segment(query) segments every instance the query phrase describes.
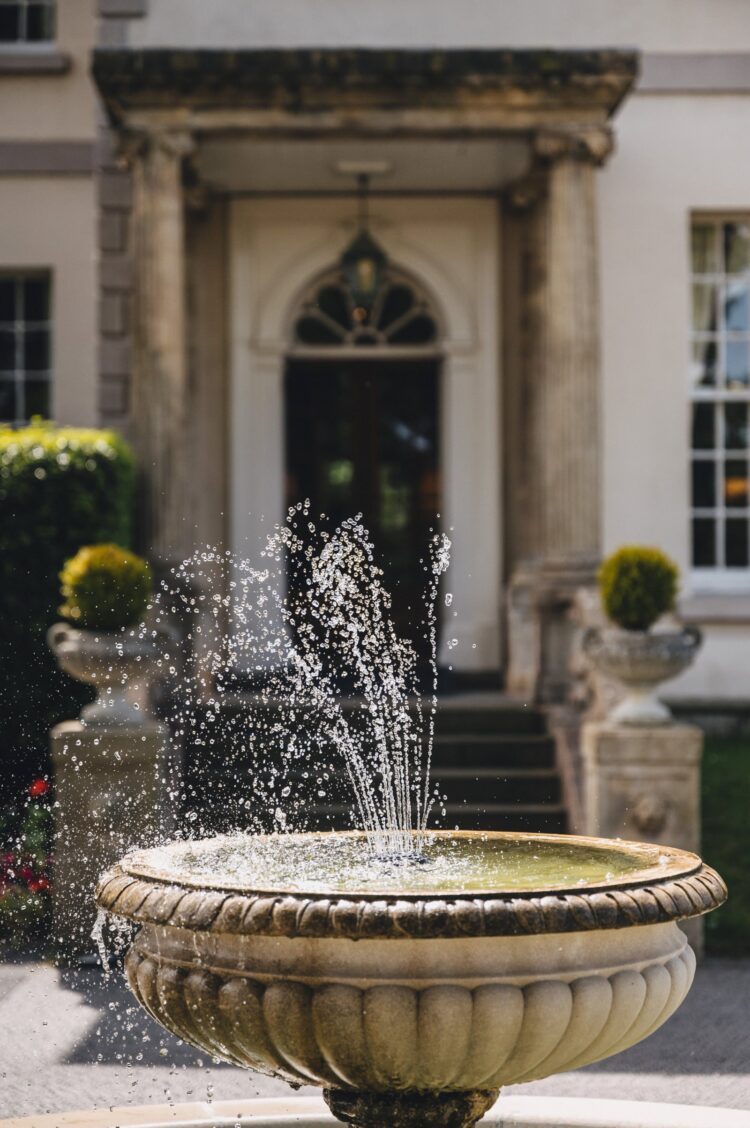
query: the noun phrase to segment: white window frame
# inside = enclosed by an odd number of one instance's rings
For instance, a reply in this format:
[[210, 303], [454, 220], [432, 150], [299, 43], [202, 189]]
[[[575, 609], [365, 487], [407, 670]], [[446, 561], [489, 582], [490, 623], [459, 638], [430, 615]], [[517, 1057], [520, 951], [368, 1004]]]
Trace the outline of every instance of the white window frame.
[[[734, 403], [747, 405], [750, 432], [750, 382], [743, 388], [734, 389], [721, 386], [725, 366], [726, 341], [746, 341], [750, 366], [750, 330], [734, 332], [727, 330], [723, 323], [722, 291], [728, 277], [736, 277], [721, 270], [703, 274], [694, 273], [692, 258], [692, 231], [697, 226], [715, 225], [717, 240], [721, 240], [721, 228], [724, 223], [746, 224], [750, 229], [750, 213], [712, 213], [696, 212], [690, 216], [690, 306], [688, 383], [691, 410], [689, 438], [690, 480], [690, 550], [692, 587], [695, 592], [750, 592], [750, 565], [727, 567], [724, 563], [724, 532], [726, 519], [744, 517], [748, 525], [748, 537], [750, 542], [750, 499], [745, 507], [726, 506], [723, 495], [721, 469], [725, 460], [744, 457], [750, 465], [750, 438], [746, 449], [724, 448], [724, 405]], [[692, 293], [694, 282], [714, 282], [718, 288], [717, 324], [714, 332], [701, 332], [693, 328], [692, 311]], [[709, 567], [693, 566], [693, 518], [710, 517], [715, 520], [716, 565]], [[693, 367], [693, 343], [714, 338], [717, 346], [716, 371], [716, 385], [709, 387], [695, 386]], [[692, 467], [695, 460], [712, 461], [716, 468], [715, 491], [715, 505], [711, 507], [694, 506], [692, 492]], [[702, 449], [693, 448], [693, 405], [707, 402], [719, 409], [715, 416], [714, 447]], [[750, 289], [750, 267], [744, 273]], [[719, 241], [719, 255], [724, 250]]]

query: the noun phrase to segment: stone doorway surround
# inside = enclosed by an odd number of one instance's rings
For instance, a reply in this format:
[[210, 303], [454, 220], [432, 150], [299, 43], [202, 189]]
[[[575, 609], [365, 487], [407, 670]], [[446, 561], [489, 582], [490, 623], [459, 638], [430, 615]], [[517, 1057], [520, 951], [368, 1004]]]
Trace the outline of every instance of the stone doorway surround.
[[[448, 583], [459, 617], [444, 632], [441, 661], [463, 671], [498, 669], [500, 658], [501, 487], [497, 319], [498, 287], [497, 210], [493, 200], [408, 198], [375, 200], [372, 209], [372, 230], [394, 264], [414, 277], [429, 294], [440, 321], [440, 341], [425, 354], [440, 359], [442, 515], [453, 542], [453, 563]], [[231, 352], [230, 363], [230, 544], [239, 554], [253, 557], [265, 534], [284, 513], [284, 418], [283, 387], [285, 359], [299, 351], [290, 351], [292, 325], [300, 296], [317, 276], [333, 265], [352, 235], [353, 207], [342, 200], [274, 200], [239, 199], [232, 202], [229, 231]], [[447, 649], [447, 637], [459, 640], [454, 650]]]
[[506, 627], [508, 688], [524, 696], [555, 700], [566, 693], [569, 603], [579, 586], [591, 583], [600, 547], [599, 335], [595, 171], [613, 148], [609, 119], [636, 79], [637, 56], [624, 51], [452, 50], [152, 50], [116, 48], [95, 51], [92, 71], [132, 171], [134, 300], [131, 412], [134, 437], [144, 481], [144, 541], [158, 560], [175, 560], [204, 540], [226, 538], [228, 379], [230, 364], [225, 343], [201, 340], [200, 326], [217, 322], [229, 331], [221, 267], [234, 203], [201, 180], [201, 152], [210, 143], [248, 139], [329, 143], [353, 138], [377, 145], [399, 140], [526, 142], [532, 160], [512, 184], [498, 184], [502, 261], [496, 321], [504, 342], [497, 377], [502, 399], [503, 439], [497, 489], [503, 491], [502, 565], [497, 570], [495, 606], [504, 582], [509, 593]]

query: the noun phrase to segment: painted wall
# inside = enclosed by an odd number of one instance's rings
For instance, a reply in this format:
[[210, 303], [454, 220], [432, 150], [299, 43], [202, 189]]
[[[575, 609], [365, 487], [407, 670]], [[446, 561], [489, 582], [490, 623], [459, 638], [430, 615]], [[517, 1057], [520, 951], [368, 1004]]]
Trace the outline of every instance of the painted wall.
[[637, 46], [649, 51], [740, 51], [750, 47], [750, 6], [743, 0], [501, 0], [407, 0], [380, 0], [376, 3], [353, 3], [347, 0], [218, 0], [150, 0], [148, 17], [133, 22], [130, 31], [131, 44], [143, 46], [266, 47], [301, 46], [449, 46], [566, 47]]
[[[625, 104], [617, 122], [617, 152], [599, 179], [603, 341], [604, 481], [604, 551], [629, 542], [658, 544], [678, 561], [685, 577], [685, 595], [694, 591], [689, 574], [689, 414], [688, 385], [690, 295], [689, 220], [694, 210], [750, 211], [750, 152], [745, 141], [750, 121], [750, 96], [659, 96], [635, 95]], [[746, 697], [750, 664], [750, 629], [743, 624], [705, 627], [707, 635], [705, 650], [695, 669], [672, 685], [673, 695]], [[722, 596], [723, 603], [732, 598], [738, 611], [747, 612], [748, 597]]]
[[95, 215], [95, 190], [92, 178], [62, 177], [0, 177], [0, 215], [13, 221], [0, 223], [0, 269], [47, 268], [52, 272], [53, 415], [58, 422], [94, 425], [97, 421], [96, 355], [96, 327], [97, 305], [94, 241]]
[[[48, 268], [52, 275], [53, 414], [59, 422], [86, 424], [97, 423], [96, 346], [97, 293], [96, 288], [96, 197], [92, 175], [4, 175], [0, 164], [0, 269]], [[76, 0], [58, 4], [57, 40], [48, 50], [68, 55], [71, 69], [60, 75], [2, 75], [0, 104], [0, 142], [94, 142], [96, 134], [96, 98], [89, 77], [89, 55], [95, 39], [96, 24], [94, 3]], [[37, 54], [49, 48], [41, 45], [33, 49]]]
[[[4, 140], [94, 140], [96, 125], [96, 105], [93, 88], [89, 78], [89, 56], [95, 41], [96, 24], [93, 0], [63, 0], [57, 7], [57, 40], [49, 49], [69, 56], [70, 68], [65, 74], [2, 75], [2, 95], [0, 99], [0, 137]], [[46, 51], [46, 46], [34, 46], [34, 53]]]

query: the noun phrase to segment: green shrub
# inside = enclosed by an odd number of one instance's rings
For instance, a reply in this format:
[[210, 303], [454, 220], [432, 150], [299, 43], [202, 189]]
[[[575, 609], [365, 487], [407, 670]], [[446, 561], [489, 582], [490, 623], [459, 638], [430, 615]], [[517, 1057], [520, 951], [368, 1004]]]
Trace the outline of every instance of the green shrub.
[[36, 420], [30, 426], [17, 430], [0, 427], [0, 622], [0, 666], [3, 682], [0, 692], [0, 731], [3, 737], [3, 772], [0, 776], [0, 797], [12, 795], [28, 776], [41, 774], [46, 767], [48, 729], [54, 722], [75, 716], [91, 692], [58, 671], [46, 643], [45, 630], [56, 619], [61, 564], [84, 544], [112, 542], [126, 546], [131, 545], [135, 481], [133, 457], [125, 441], [112, 431], [62, 427]]
[[141, 620], [148, 604], [152, 587], [151, 569], [144, 559], [114, 544], [83, 546], [77, 554], [66, 562], [60, 574], [61, 592], [65, 602], [59, 609], [61, 615], [77, 626], [91, 630], [113, 631], [133, 625]]
[[673, 609], [678, 587], [679, 571], [674, 562], [659, 549], [639, 546], [627, 546], [616, 551], [603, 562], [598, 577], [603, 606], [608, 618], [626, 630], [645, 631], [664, 614]]

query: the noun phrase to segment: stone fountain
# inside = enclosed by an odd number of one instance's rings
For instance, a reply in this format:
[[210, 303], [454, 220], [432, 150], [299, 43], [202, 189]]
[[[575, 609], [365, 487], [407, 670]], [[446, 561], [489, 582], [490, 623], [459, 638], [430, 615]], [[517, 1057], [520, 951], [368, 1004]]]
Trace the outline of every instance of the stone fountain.
[[[334, 1117], [360, 1128], [469, 1128], [491, 1107], [503, 1086], [582, 1066], [625, 1049], [658, 1028], [682, 1002], [690, 986], [696, 961], [678, 922], [721, 905], [727, 893], [720, 877], [692, 853], [653, 845], [569, 836], [431, 831], [430, 750], [434, 725], [438, 591], [448, 565], [450, 542], [438, 534], [430, 547], [424, 636], [430, 643], [434, 690], [425, 711], [418, 687], [416, 652], [393, 630], [379, 568], [366, 531], [356, 520], [347, 521], [310, 550], [310, 507], [299, 504], [269, 540], [266, 561], [299, 568], [298, 583], [274, 588], [270, 568], [248, 571], [237, 622], [259, 625], [256, 635], [234, 635], [235, 654], [281, 672], [262, 698], [276, 704], [269, 738], [280, 754], [271, 761], [266, 803], [279, 831], [288, 818], [274, 797], [291, 794], [284, 772], [302, 763], [311, 787], [348, 779], [357, 832], [243, 834], [183, 841], [130, 853], [101, 879], [96, 896], [100, 910], [134, 926], [124, 965], [132, 991], [148, 1012], [177, 1036], [222, 1060], [301, 1084], [320, 1085]], [[338, 763], [314, 767], [316, 750], [334, 747]], [[348, 685], [356, 718], [341, 708], [341, 681]], [[225, 644], [217, 627], [217, 670]], [[257, 802], [262, 761], [252, 782]], [[304, 815], [304, 792], [291, 812]], [[290, 702], [286, 719], [277, 703]]]
[[326, 834], [217, 838], [133, 853], [102, 878], [96, 893], [100, 908], [140, 926], [124, 961], [129, 984], [143, 1007], [174, 1034], [224, 1061], [284, 1078], [293, 1085], [319, 1084], [335, 1118], [361, 1128], [427, 1125], [469, 1128], [494, 1104], [501, 1086], [528, 1081], [603, 1059], [643, 1039], [665, 1022], [684, 999], [692, 981], [696, 959], [678, 922], [720, 906], [727, 894], [721, 878], [692, 853], [643, 844], [566, 836], [501, 833], [441, 832], [428, 835], [424, 862], [375, 865], [363, 835]]

